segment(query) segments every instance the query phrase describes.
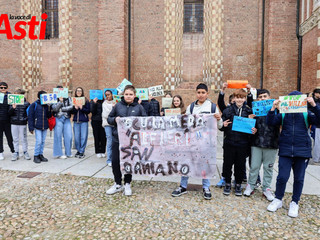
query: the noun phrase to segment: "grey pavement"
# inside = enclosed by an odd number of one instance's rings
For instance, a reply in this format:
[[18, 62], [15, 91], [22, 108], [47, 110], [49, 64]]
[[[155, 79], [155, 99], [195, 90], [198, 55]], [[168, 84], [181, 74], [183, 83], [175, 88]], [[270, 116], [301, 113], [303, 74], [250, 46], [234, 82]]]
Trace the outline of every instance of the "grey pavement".
[[[32, 161], [24, 160], [21, 155], [19, 161], [11, 161], [11, 154], [7, 144], [4, 145], [4, 152], [5, 160], [0, 161], [0, 169], [7, 170], [31, 172], [42, 172], [58, 174], [65, 174], [98, 178], [113, 178], [112, 169], [106, 165], [106, 158], [97, 158], [94, 149], [92, 130], [91, 126], [89, 126], [89, 134], [88, 143], [85, 154], [85, 158], [81, 159], [76, 158], [60, 159], [54, 159], [52, 156], [53, 150], [53, 135], [48, 132], [45, 144], [44, 155], [50, 160], [46, 163], [37, 164]], [[303, 194], [320, 195], [320, 165], [309, 165], [306, 172]], [[211, 182], [213, 187], [219, 181], [222, 170], [222, 161], [223, 157], [222, 148], [222, 133], [218, 132], [217, 161], [217, 170], [215, 175]], [[133, 175], [133, 180], [163, 181], [179, 183], [181, 177], [177, 176], [153, 177]], [[32, 156], [34, 151], [35, 136], [28, 133], [29, 154]], [[277, 162], [274, 166], [274, 172], [272, 184], [272, 189], [275, 190], [276, 177], [278, 173]], [[293, 175], [291, 171], [291, 175], [287, 185], [286, 192], [292, 192], [293, 186]], [[190, 178], [189, 183], [192, 184], [201, 184], [201, 179]], [[249, 167], [247, 164], [247, 174], [248, 176]], [[75, 148], [71, 151], [75, 154]], [[263, 176], [262, 170], [260, 173], [261, 177]]]

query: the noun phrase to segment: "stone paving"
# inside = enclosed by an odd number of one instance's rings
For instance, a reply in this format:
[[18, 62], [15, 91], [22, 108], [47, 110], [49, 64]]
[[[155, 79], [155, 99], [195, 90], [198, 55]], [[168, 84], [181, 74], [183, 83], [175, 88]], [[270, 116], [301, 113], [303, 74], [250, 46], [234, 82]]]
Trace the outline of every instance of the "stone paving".
[[[105, 190], [113, 184], [111, 168], [105, 166], [105, 159], [96, 158], [94, 154], [92, 137], [90, 137], [85, 159], [80, 160], [73, 158], [65, 160], [59, 160], [50, 158], [48, 163], [35, 164], [31, 161], [21, 160], [10, 162], [7, 146], [5, 152], [6, 160], [0, 162], [0, 239], [320, 239], [320, 203], [319, 166], [309, 166], [304, 191], [300, 204], [299, 218], [293, 219], [287, 216], [290, 194], [286, 193], [284, 200], [284, 208], [280, 209], [275, 213], [266, 212], [268, 202], [262, 195], [259, 188], [251, 198], [222, 195], [222, 189], [211, 187], [213, 194], [213, 199], [209, 201], [203, 199], [201, 191], [189, 191], [186, 195], [176, 198], [171, 197], [172, 190], [177, 187], [178, 177], [171, 178], [153, 179], [142, 177], [135, 177], [132, 186], [134, 196], [126, 197], [120, 193], [110, 196], [105, 195]], [[27, 171], [43, 172], [34, 178], [26, 179], [16, 177]], [[218, 181], [221, 168], [221, 144], [218, 148], [218, 171], [213, 183]], [[48, 135], [45, 152], [48, 157], [52, 154], [52, 138]], [[33, 153], [34, 136], [29, 136], [30, 154]], [[198, 184], [199, 180], [191, 179], [191, 183]], [[194, 184], [190, 189], [199, 189]], [[293, 188], [288, 183], [288, 191]]]

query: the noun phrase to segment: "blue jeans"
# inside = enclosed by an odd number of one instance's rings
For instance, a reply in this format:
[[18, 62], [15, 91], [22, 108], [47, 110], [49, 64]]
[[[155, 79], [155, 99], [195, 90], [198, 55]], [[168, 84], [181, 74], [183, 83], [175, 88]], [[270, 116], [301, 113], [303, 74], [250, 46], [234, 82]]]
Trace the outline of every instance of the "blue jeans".
[[111, 163], [112, 161], [112, 131], [113, 127], [109, 126], [105, 126], [105, 130], [107, 142], [107, 163]]
[[72, 129], [70, 119], [65, 117], [66, 116], [63, 116], [59, 118], [56, 117], [56, 124], [54, 130], [54, 136], [53, 153], [53, 157], [59, 157], [63, 155], [62, 148], [62, 135], [64, 139], [65, 155], [70, 156], [71, 156], [72, 140]]
[[74, 132], [75, 145], [78, 152], [80, 153], [84, 153], [87, 144], [88, 134], [88, 122], [74, 122], [73, 128]]
[[[185, 176], [182, 176], [181, 179], [180, 186], [184, 188], [187, 188], [188, 182], [189, 177]], [[202, 184], [204, 189], [209, 189], [210, 185], [210, 180], [208, 179], [202, 179]]]
[[36, 140], [34, 152], [34, 156], [38, 156], [43, 154], [44, 146], [47, 133], [47, 129], [43, 130], [41, 130], [35, 129], [35, 134]]
[[285, 192], [286, 184], [290, 176], [291, 167], [292, 168], [294, 176], [293, 190], [292, 201], [298, 203], [300, 199], [302, 192], [304, 182], [305, 172], [306, 169], [309, 161], [309, 159], [298, 157], [281, 157], [280, 155], [279, 160], [279, 172], [277, 178], [275, 195], [277, 199], [282, 200], [283, 197]]

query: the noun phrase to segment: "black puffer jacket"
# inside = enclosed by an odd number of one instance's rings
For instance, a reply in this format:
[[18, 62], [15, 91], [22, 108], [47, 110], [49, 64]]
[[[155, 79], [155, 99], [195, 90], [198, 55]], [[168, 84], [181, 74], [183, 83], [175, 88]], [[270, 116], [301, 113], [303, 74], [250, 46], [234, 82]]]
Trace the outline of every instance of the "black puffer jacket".
[[243, 105], [241, 109], [238, 110], [238, 108], [235, 103], [227, 107], [223, 112], [222, 116], [223, 122], [229, 119], [232, 123], [227, 126], [228, 127], [223, 127], [219, 130], [224, 131], [224, 144], [227, 144], [232, 146], [241, 147], [246, 147], [249, 145], [250, 141], [250, 134], [234, 131], [232, 130], [233, 120], [234, 116], [248, 117], [252, 112], [251, 108], [247, 105]]
[[9, 108], [9, 112], [10, 120], [11, 124], [18, 125], [26, 125], [28, 122], [27, 113], [26, 111], [27, 109], [30, 105], [30, 103], [25, 100], [27, 99], [24, 99], [24, 105], [16, 105], [16, 106], [15, 110], [11, 105]]
[[91, 100], [90, 105], [90, 111], [92, 114], [91, 120], [94, 121], [101, 121], [102, 123], [102, 113], [103, 107], [102, 109], [103, 100], [98, 100], [95, 104], [93, 100]]
[[10, 120], [9, 117], [8, 113], [9, 109], [9, 106], [7, 102], [8, 102], [7, 98], [8, 94], [9, 94], [11, 93], [7, 92], [4, 97], [2, 105], [0, 102], [0, 121], [3, 121], [8, 122]]
[[150, 113], [147, 115], [152, 116], [160, 116], [160, 106], [159, 102], [155, 99], [151, 99], [149, 103], [150, 107]]
[[279, 146], [279, 142], [280, 130], [279, 126], [271, 126], [267, 125], [266, 118], [266, 116], [262, 116], [260, 117], [255, 117], [256, 121], [256, 125], [257, 131], [255, 135], [253, 135], [252, 140], [252, 146], [264, 148], [277, 149]]
[[118, 142], [119, 142], [117, 128], [116, 117], [120, 117], [139, 116], [147, 116], [147, 115], [143, 106], [138, 103], [139, 98], [135, 98], [133, 103], [129, 104], [125, 102], [123, 97], [122, 96], [121, 102], [117, 103], [110, 113], [107, 120], [109, 124], [115, 126], [112, 131], [113, 139], [113, 141]]

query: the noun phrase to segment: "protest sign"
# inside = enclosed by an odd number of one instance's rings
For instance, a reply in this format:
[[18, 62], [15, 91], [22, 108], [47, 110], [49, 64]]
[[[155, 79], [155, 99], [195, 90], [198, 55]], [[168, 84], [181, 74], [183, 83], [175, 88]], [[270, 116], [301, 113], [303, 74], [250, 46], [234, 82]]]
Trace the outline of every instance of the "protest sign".
[[0, 93], [0, 104], [2, 104], [4, 99], [5, 94], [4, 93]]
[[246, 87], [248, 83], [248, 81], [246, 80], [227, 80], [228, 88], [240, 89], [241, 88], [246, 88]]
[[156, 86], [150, 87], [148, 88], [149, 94], [150, 95], [154, 97], [163, 96], [164, 96], [164, 92], [163, 87], [162, 85], [158, 85]]
[[68, 88], [53, 88], [53, 93], [56, 93], [57, 97], [58, 98], [62, 97], [63, 98], [68, 98]]
[[85, 105], [85, 97], [72, 97], [72, 98], [73, 105], [82, 106], [80, 105]]
[[279, 107], [280, 113], [298, 113], [307, 112], [307, 100], [305, 100], [307, 97], [307, 95], [291, 95], [289, 96], [281, 96], [279, 97], [280, 101], [280, 103]]
[[24, 95], [14, 94], [8, 94], [8, 104], [10, 105], [14, 104], [19, 105], [23, 105], [24, 103]]
[[170, 108], [172, 104], [172, 100], [174, 99], [170, 98], [167, 98], [163, 97], [162, 100], [162, 108]]
[[41, 105], [48, 104], [58, 103], [57, 102], [57, 94], [55, 93], [49, 93], [45, 94], [41, 94], [40, 96], [40, 99]]
[[99, 100], [103, 100], [103, 91], [98, 89], [94, 90], [91, 90], [89, 91], [90, 95], [90, 100], [97, 98]]
[[252, 102], [252, 106], [253, 114], [257, 116], [266, 116], [270, 109], [271, 109], [273, 105], [274, 99], [267, 99], [269, 100], [257, 101]]
[[165, 116], [171, 116], [180, 115], [181, 113], [181, 109], [179, 108], [172, 108], [168, 109], [165, 109]]
[[189, 176], [201, 179], [206, 178], [213, 178], [216, 167], [217, 123], [213, 115], [179, 115], [168, 117], [130, 117], [120, 118], [118, 125], [117, 123], [120, 147], [120, 159], [121, 169], [124, 174], [135, 174], [153, 176], [165, 176], [178, 175]]
[[122, 97], [124, 96], [122, 95], [113, 95], [113, 102], [116, 103], [120, 102]]
[[136, 97], [137, 97], [141, 100], [147, 100], [149, 99], [148, 94], [148, 88], [136, 88]]
[[112, 92], [112, 95], [117, 95], [117, 93], [118, 93], [116, 88], [104, 88], [103, 93], [105, 99], [105, 93], [108, 89], [109, 90]]
[[251, 134], [252, 134], [252, 128], [255, 127], [256, 119], [244, 118], [245, 117], [234, 116], [232, 126], [232, 130], [235, 131]]
[[119, 94], [123, 94], [121, 93], [123, 92], [125, 87], [128, 85], [132, 85], [132, 83], [126, 79], [125, 78], [117, 88], [116, 88]]

